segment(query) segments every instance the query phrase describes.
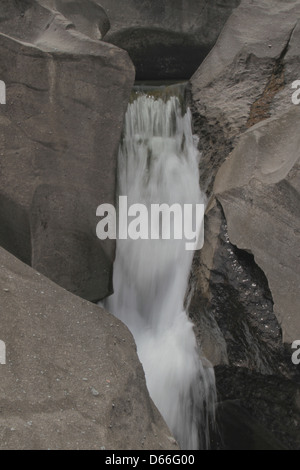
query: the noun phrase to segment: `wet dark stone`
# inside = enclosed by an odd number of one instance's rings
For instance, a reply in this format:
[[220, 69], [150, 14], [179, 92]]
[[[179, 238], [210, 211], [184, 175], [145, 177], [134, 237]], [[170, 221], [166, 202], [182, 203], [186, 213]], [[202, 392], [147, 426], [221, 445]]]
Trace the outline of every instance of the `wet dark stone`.
[[280, 376], [267, 376], [242, 368], [219, 366], [215, 368], [219, 402], [220, 403], [217, 415], [218, 433], [213, 446], [232, 449], [262, 449], [266, 450], [275, 449], [280, 450], [287, 449], [300, 450], [300, 433], [299, 429], [300, 419], [300, 380], [290, 380]]

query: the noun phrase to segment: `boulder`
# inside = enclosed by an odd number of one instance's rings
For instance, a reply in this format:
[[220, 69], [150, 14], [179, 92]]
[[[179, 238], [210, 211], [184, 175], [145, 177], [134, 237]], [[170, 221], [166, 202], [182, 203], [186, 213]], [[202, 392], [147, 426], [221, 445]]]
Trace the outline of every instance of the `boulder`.
[[103, 39], [127, 50], [136, 67], [137, 73], [137, 79], [145, 80], [178, 79], [190, 78], [216, 42], [218, 36], [222, 28], [233, 9], [239, 4], [241, 0], [227, 0], [220, 2], [216, 0], [158, 0], [127, 0], [124, 8], [124, 0], [96, 0], [106, 9], [112, 27]]
[[96, 238], [96, 209], [102, 203], [114, 203], [115, 195], [116, 158], [123, 120], [134, 78], [134, 68], [126, 52], [110, 44], [98, 40], [108, 29], [108, 20], [104, 10], [91, 0], [80, 1], [56, 0], [30, 0], [19, 2], [3, 0], [0, 6], [0, 79], [6, 83], [6, 105], [0, 105], [1, 136], [0, 141], [1, 173], [0, 178], [0, 245], [70, 291], [90, 300], [98, 300], [112, 292], [111, 275], [115, 247], [112, 240], [101, 241]]
[[205, 356], [215, 365], [223, 364], [255, 370], [263, 374], [276, 374], [287, 369], [284, 347], [282, 343], [282, 334], [280, 326], [273, 309], [273, 301], [266, 276], [255, 262], [252, 254], [238, 248], [230, 242], [227, 223], [222, 207], [217, 200], [209, 207], [205, 219], [205, 241], [203, 249], [194, 256], [190, 286], [193, 287], [189, 309], [190, 314], [195, 324], [196, 332], [200, 346]]
[[109, 19], [103, 8], [93, 0], [21, 0], [12, 2], [7, 0], [3, 0], [0, 12], [2, 25], [1, 26], [1, 31], [20, 39], [25, 39], [26, 42], [35, 43], [38, 37], [44, 35], [48, 28], [53, 31], [50, 24], [54, 21], [54, 30], [57, 31], [58, 22], [65, 23], [66, 29], [72, 29], [92, 39], [99, 40], [106, 34], [110, 27]]
[[278, 0], [259, 2], [255, 0], [251, 3], [244, 1], [233, 12], [225, 26], [214, 48], [190, 80], [195, 130], [199, 136], [202, 153], [201, 167], [201, 187], [209, 193], [211, 193], [215, 176], [220, 166], [235, 146], [240, 135], [251, 126], [292, 106], [292, 84], [299, 76], [299, 53], [298, 46], [300, 6], [298, 1], [287, 2]]
[[6, 345], [6, 364], [0, 364], [0, 450], [86, 450], [179, 449], [149, 396], [146, 386], [143, 369], [137, 357], [135, 344], [132, 335], [121, 322], [101, 308], [75, 296], [52, 282], [1, 248], [0, 253], [0, 338]]
[[[299, 190], [300, 186], [299, 159], [299, 129], [300, 107], [292, 103], [293, 82], [299, 79], [300, 61], [300, 5], [298, 1], [285, 2], [280, 0], [247, 2], [243, 0], [228, 20], [215, 46], [191, 79], [190, 88], [195, 131], [199, 137], [199, 147], [202, 154], [200, 162], [200, 185], [208, 197], [205, 219], [205, 241], [203, 249], [195, 254], [190, 281], [190, 312], [195, 323], [198, 340], [206, 356], [216, 366], [218, 395], [220, 400], [238, 400], [244, 411], [249, 413], [266, 428], [287, 448], [300, 448], [295, 425], [299, 418], [299, 366], [293, 365], [291, 343], [300, 338], [299, 239]], [[292, 389], [294, 402], [284, 401]], [[289, 422], [285, 421], [285, 415], [293, 422], [288, 433]], [[230, 394], [225, 388], [232, 383]], [[273, 401], [277, 387], [280, 391]]]
[[[198, 290], [208, 294], [208, 285], [218, 266], [218, 274], [223, 268], [217, 260], [227, 242], [228, 252], [222, 255], [223, 260], [230, 260], [232, 246], [252, 255], [252, 262], [259, 266], [266, 278], [264, 290], [266, 295], [269, 288], [274, 306], [273, 310], [282, 330], [284, 342], [289, 344], [300, 336], [300, 323], [298, 308], [300, 301], [298, 257], [299, 205], [299, 137], [297, 127], [300, 109], [292, 103], [292, 82], [298, 78], [300, 60], [298, 43], [300, 18], [300, 2], [273, 1], [271, 9], [270, 2], [249, 2], [243, 1], [229, 19], [214, 49], [192, 78], [191, 83], [195, 129], [199, 135], [202, 155], [200, 164], [201, 186], [210, 197], [206, 217], [206, 244], [201, 253], [197, 253], [199, 273], [193, 277], [199, 281]], [[233, 268], [227, 275], [228, 284], [232, 286]], [[225, 227], [221, 236], [220, 228], [224, 220]], [[254, 301], [251, 310], [258, 309]], [[220, 239], [228, 234], [228, 241]], [[217, 233], [211, 239], [210, 232]], [[269, 28], [261, 27], [267, 23]]]
[[300, 107], [294, 106], [287, 113], [257, 124], [242, 136], [237, 146], [220, 169], [215, 180], [214, 191], [223, 208], [227, 222], [229, 239], [237, 247], [253, 254], [256, 263], [266, 275], [274, 303], [274, 310], [282, 329], [284, 342], [290, 343], [300, 338], [300, 316], [299, 312], [300, 300], [300, 167], [300, 136], [299, 131]]

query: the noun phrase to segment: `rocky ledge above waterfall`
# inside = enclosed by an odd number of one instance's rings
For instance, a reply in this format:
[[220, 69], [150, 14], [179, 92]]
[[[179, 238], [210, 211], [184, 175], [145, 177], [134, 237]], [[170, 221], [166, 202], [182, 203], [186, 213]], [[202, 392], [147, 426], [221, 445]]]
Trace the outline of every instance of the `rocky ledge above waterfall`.
[[235, 7], [239, 5], [240, 0], [224, 0], [220, 2], [216, 0], [118, 0], [97, 0], [98, 3], [104, 7], [110, 20], [111, 28], [104, 37], [105, 41], [127, 50], [136, 68], [137, 79], [148, 79], [156, 80], [189, 78], [196, 70], [215, 43], [227, 19]]

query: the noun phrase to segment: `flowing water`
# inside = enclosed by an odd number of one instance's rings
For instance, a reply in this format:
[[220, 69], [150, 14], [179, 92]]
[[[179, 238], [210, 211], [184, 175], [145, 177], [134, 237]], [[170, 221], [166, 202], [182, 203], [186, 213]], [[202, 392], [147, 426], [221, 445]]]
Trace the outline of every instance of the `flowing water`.
[[[132, 240], [118, 240], [113, 280], [115, 293], [106, 301], [105, 307], [126, 324], [134, 335], [139, 357], [143, 365], [150, 394], [182, 449], [189, 450], [209, 447], [209, 421], [214, 419], [215, 389], [213, 368], [203, 366], [198, 352], [192, 324], [183, 306], [193, 256], [193, 252], [185, 250], [185, 240]], [[183, 111], [182, 87], [178, 87], [175, 95], [164, 93], [159, 89], [151, 95], [137, 91], [128, 107], [118, 161], [118, 194], [128, 196], [128, 206], [135, 203], [144, 204], [150, 209], [151, 204], [193, 204], [205, 202], [199, 187], [197, 140], [192, 136], [191, 114], [189, 109]]]

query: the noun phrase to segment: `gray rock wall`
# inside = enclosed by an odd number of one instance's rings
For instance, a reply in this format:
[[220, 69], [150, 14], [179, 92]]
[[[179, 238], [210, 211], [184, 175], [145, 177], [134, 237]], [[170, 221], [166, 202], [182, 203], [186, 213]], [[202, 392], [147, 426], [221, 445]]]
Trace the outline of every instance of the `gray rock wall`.
[[[261, 426], [278, 439], [275, 448], [299, 449], [299, 366], [293, 365], [291, 343], [300, 338], [299, 240], [299, 157], [299, 135], [300, 107], [292, 103], [292, 83], [300, 78], [299, 36], [300, 1], [255, 1], [245, 1], [232, 13], [215, 46], [191, 79], [191, 92], [195, 132], [200, 136], [200, 184], [209, 196], [205, 219], [205, 245], [194, 257], [190, 286], [190, 312], [195, 322], [199, 342], [206, 355], [216, 366], [218, 397], [222, 403], [220, 410], [224, 424], [229, 416], [226, 438], [248, 432], [241, 424], [245, 412], [256, 420], [253, 442], [249, 437], [247, 444], [252, 448], [271, 445], [260, 440]], [[222, 408], [231, 412], [222, 415]], [[235, 407], [229, 407], [233, 400]]]
[[[101, 8], [92, 2], [72, 2], [74, 15], [67, 16], [70, 2], [33, 1], [27, 2], [2, 1], [0, 7], [0, 77], [7, 85], [7, 104], [0, 107], [1, 136], [0, 213], [0, 242], [2, 246], [65, 288], [90, 300], [97, 300], [112, 292], [111, 279], [112, 264], [114, 259], [114, 242], [100, 242], [96, 236], [96, 208], [102, 203], [115, 203], [116, 157], [124, 115], [134, 79], [134, 69], [126, 52], [92, 37], [85, 29], [89, 19], [93, 32], [95, 24], [107, 31], [108, 18]], [[84, 28], [78, 18], [86, 19]]]
[[[243, 2], [234, 12], [227, 23], [214, 49], [192, 78], [191, 83], [196, 131], [199, 135], [202, 154], [200, 165], [201, 185], [211, 197], [207, 212], [208, 220], [215, 199], [222, 205], [228, 227], [229, 241], [237, 247], [253, 254], [256, 262], [266, 275], [274, 302], [274, 311], [283, 330], [283, 340], [288, 343], [300, 336], [299, 306], [300, 302], [300, 292], [297, 281], [299, 274], [297, 259], [298, 241], [298, 179], [299, 139], [298, 134], [299, 108], [292, 103], [292, 82], [298, 78], [300, 61], [297, 45], [300, 16], [300, 3], [275, 1], [270, 7], [270, 2]], [[213, 259], [215, 252], [211, 247], [208, 255]], [[213, 269], [213, 260], [209, 270]]]

